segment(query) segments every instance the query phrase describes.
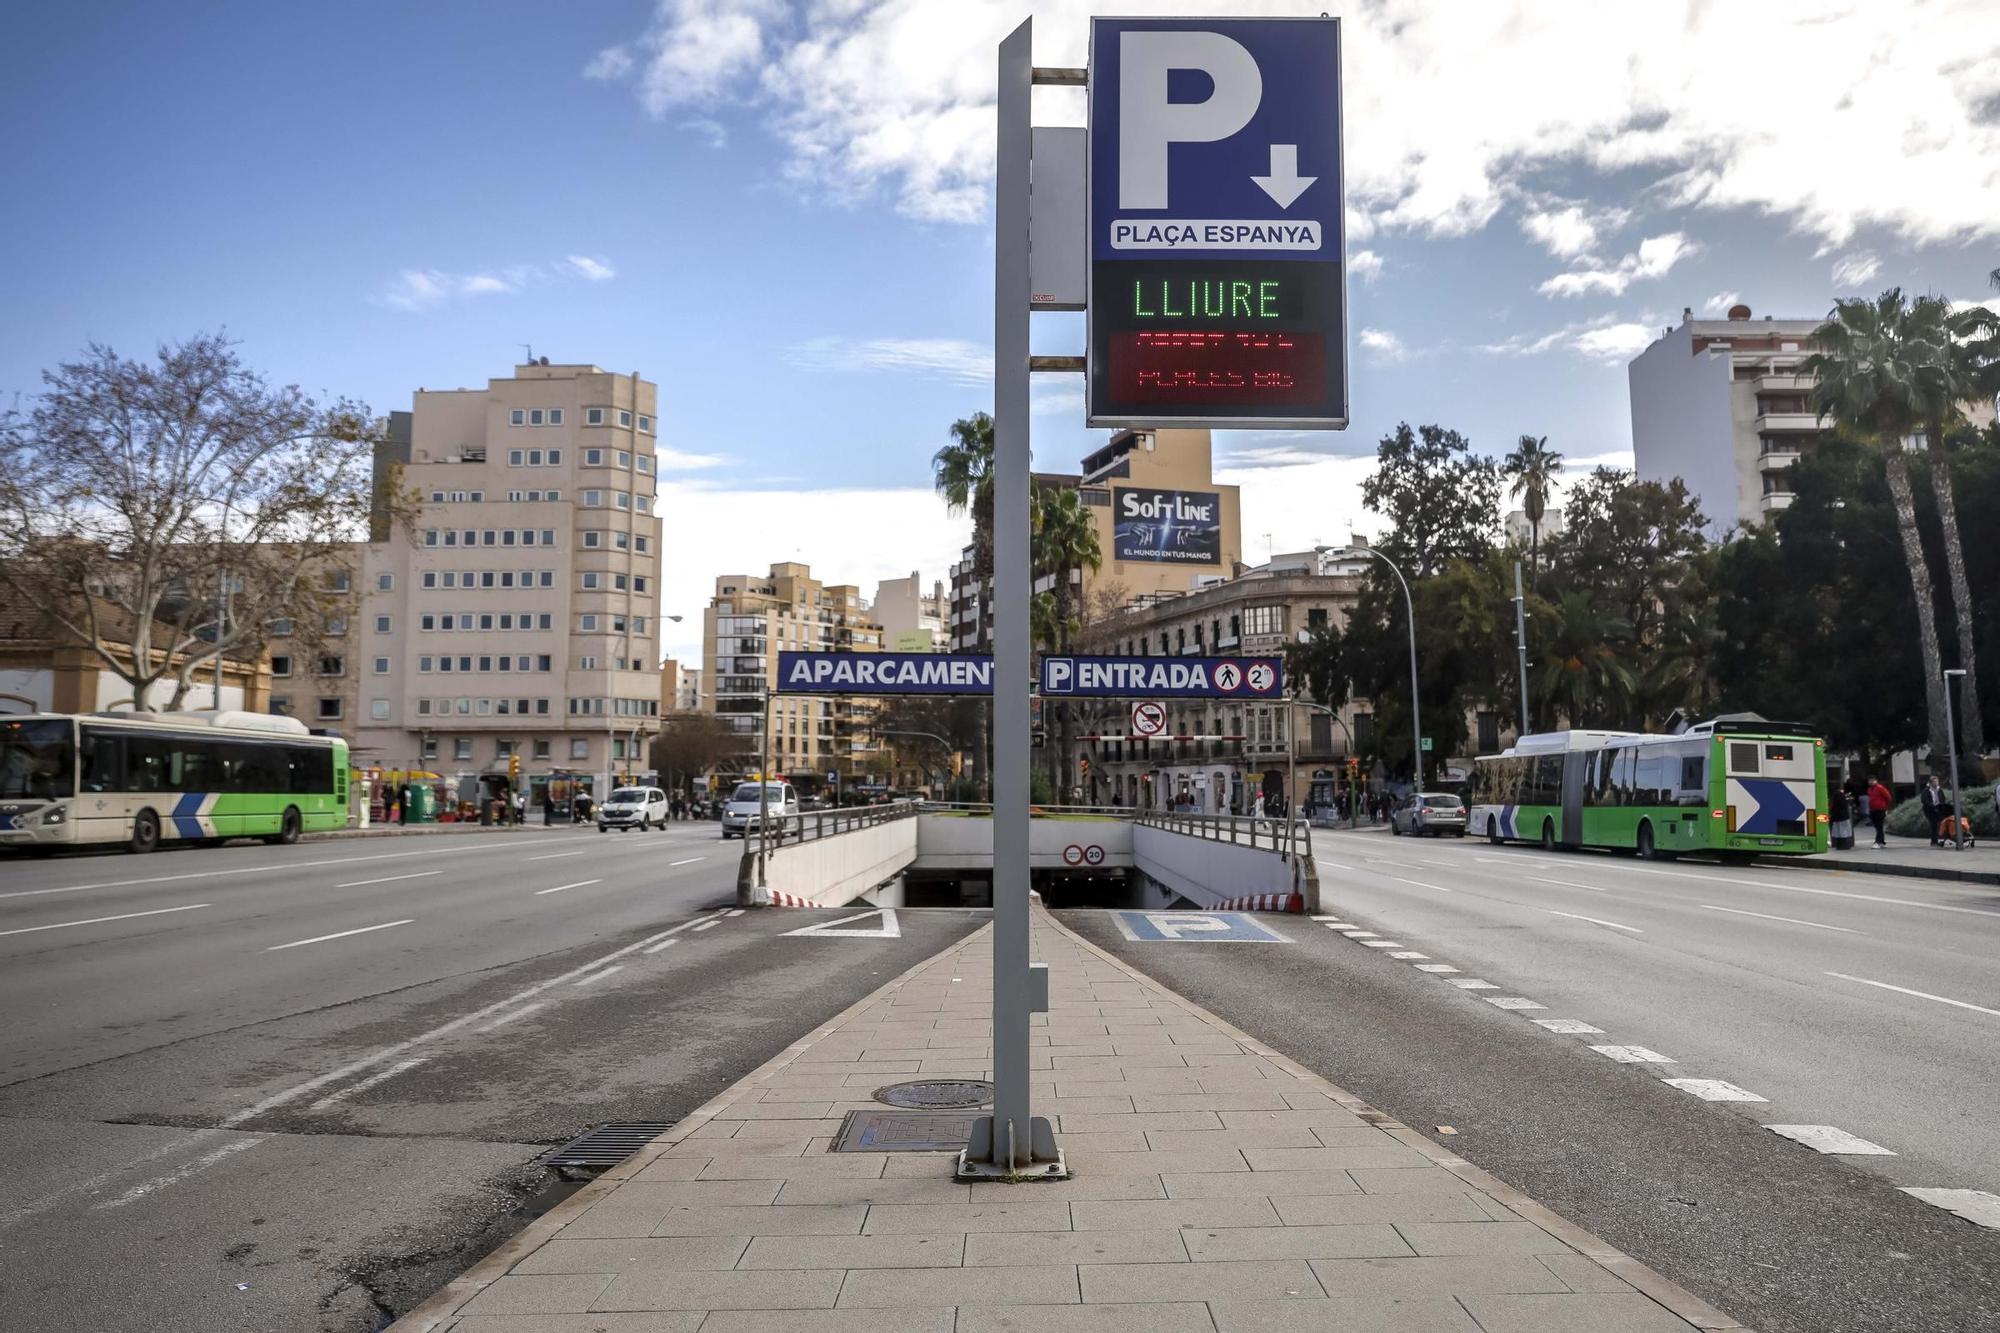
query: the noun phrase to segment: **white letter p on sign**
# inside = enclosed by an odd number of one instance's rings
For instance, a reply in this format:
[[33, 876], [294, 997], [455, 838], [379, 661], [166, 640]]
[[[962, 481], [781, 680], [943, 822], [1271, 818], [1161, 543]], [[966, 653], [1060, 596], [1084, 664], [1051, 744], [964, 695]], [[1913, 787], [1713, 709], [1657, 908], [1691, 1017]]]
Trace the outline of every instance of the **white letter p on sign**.
[[[1169, 206], [1168, 147], [1174, 142], [1212, 142], [1230, 137], [1249, 123], [1261, 101], [1261, 74], [1253, 56], [1243, 45], [1221, 34], [1202, 31], [1128, 31], [1120, 34], [1119, 119], [1119, 207], [1160, 210]], [[1204, 102], [1172, 103], [1168, 100], [1169, 71], [1176, 69], [1201, 70], [1213, 80], [1213, 92]]]

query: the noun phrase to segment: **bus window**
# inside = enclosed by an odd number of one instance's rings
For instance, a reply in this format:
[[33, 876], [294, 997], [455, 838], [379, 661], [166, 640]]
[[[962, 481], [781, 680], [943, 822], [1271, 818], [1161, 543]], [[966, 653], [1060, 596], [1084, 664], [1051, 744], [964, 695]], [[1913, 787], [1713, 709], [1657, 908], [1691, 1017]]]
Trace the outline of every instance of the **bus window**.
[[1757, 776], [1761, 770], [1758, 744], [1754, 742], [1730, 742], [1727, 747], [1727, 774], [1732, 777]]
[[1688, 808], [1703, 808], [1707, 806], [1707, 761], [1711, 744], [1705, 741], [1684, 744], [1679, 750], [1679, 773], [1676, 791], [1676, 804]]
[[1635, 784], [1636, 754], [1634, 747], [1628, 745], [1614, 748], [1610, 775], [1611, 797], [1609, 804], [1616, 806], [1628, 806], [1634, 803], [1633, 791]]
[[1657, 752], [1657, 747], [1648, 747], [1637, 752], [1632, 804], [1642, 806], [1652, 806], [1666, 803], [1670, 799], [1669, 766], [1671, 761], [1668, 755]]
[[122, 736], [109, 732], [97, 732], [86, 728], [81, 738], [82, 766], [82, 791], [100, 793], [125, 790], [124, 758], [124, 741]]

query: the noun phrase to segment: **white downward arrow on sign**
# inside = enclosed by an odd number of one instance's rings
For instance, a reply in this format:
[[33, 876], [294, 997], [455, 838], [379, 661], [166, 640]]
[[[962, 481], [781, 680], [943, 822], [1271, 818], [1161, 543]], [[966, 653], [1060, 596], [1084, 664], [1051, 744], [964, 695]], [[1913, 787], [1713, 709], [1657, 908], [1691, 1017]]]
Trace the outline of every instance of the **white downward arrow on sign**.
[[1297, 146], [1292, 144], [1273, 144], [1270, 148], [1270, 174], [1251, 178], [1282, 208], [1288, 208], [1309, 187], [1317, 180], [1316, 176], [1299, 176], [1297, 162]]

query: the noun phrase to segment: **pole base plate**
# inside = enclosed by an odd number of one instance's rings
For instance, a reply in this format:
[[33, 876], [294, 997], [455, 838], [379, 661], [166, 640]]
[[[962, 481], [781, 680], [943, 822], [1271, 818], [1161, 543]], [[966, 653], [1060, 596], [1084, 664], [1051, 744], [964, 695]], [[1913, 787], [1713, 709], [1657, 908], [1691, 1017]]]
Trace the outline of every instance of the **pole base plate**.
[[1009, 1181], [1019, 1182], [1068, 1179], [1071, 1173], [1048, 1120], [1044, 1117], [1031, 1117], [1030, 1144], [1016, 1146], [1016, 1162], [1008, 1162], [1007, 1144], [994, 1145], [995, 1118], [989, 1115], [975, 1120], [967, 1147], [957, 1158], [955, 1178], [960, 1180]]

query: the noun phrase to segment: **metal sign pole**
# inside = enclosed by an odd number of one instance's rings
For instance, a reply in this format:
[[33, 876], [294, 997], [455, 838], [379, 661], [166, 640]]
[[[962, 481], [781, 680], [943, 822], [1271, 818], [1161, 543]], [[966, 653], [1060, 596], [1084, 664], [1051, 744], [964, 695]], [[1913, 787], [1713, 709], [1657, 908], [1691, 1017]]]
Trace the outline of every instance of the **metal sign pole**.
[[1516, 613], [1517, 651], [1520, 688], [1521, 722], [1520, 736], [1530, 735], [1527, 653], [1525, 635], [1524, 599], [1520, 561], [1516, 561], [1514, 565], [1514, 582], [1515, 588], [1513, 600]]

